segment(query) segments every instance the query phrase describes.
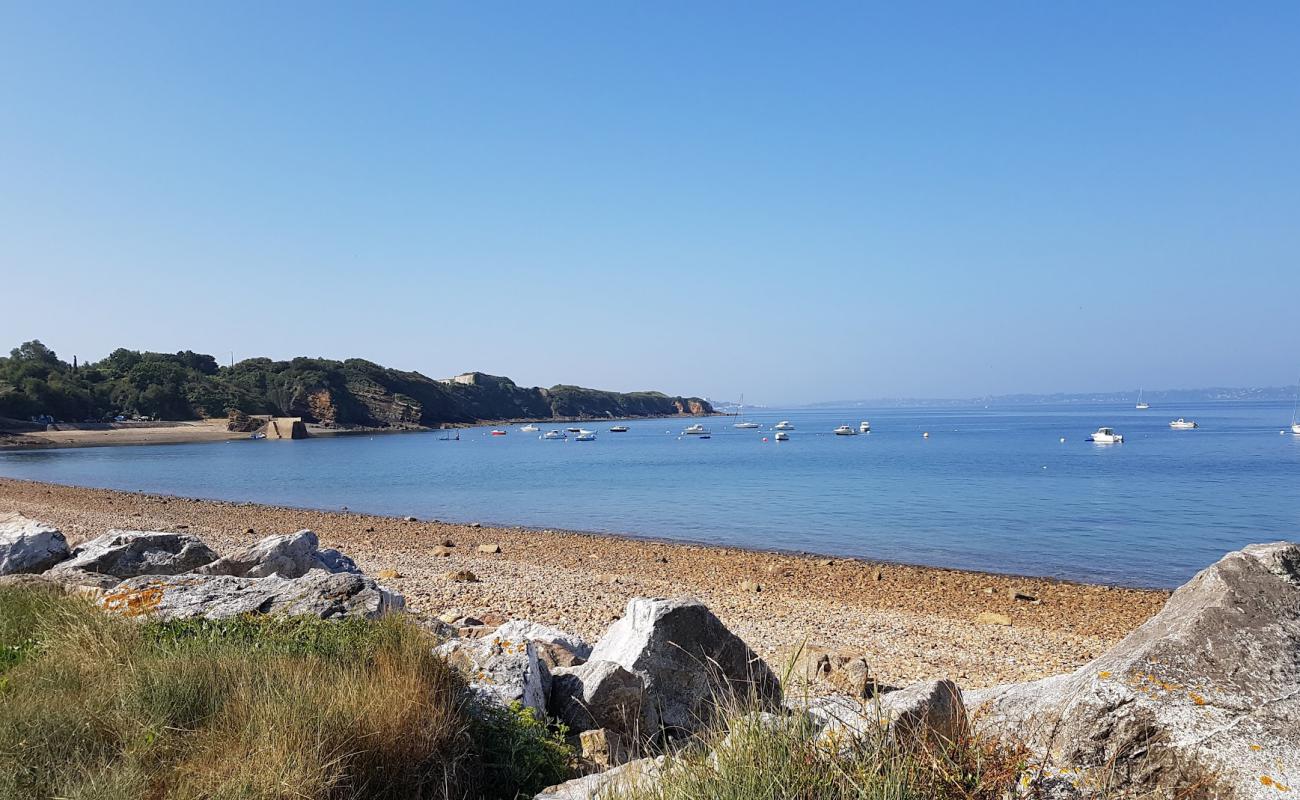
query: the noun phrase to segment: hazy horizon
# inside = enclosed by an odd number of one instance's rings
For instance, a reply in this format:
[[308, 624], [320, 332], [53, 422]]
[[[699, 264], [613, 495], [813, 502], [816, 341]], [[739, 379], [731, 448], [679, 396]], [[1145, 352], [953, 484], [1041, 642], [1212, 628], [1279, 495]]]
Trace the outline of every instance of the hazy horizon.
[[230, 356], [362, 358], [439, 378], [475, 369], [531, 386], [561, 384], [715, 397], [773, 406], [861, 398], [1112, 392], [1118, 387], [1284, 387], [1300, 376], [1294, 288], [1300, 201], [1300, 55], [1293, 43], [1300, 7], [1276, 2], [1230, 9], [1206, 3], [888, 7], [752, 5], [351, 7], [307, 4], [191, 6], [144, 2], [130, 7], [0, 6], [0, 269], [6, 296], [0, 330], [5, 349], [37, 337], [65, 358], [100, 359], [114, 347]]

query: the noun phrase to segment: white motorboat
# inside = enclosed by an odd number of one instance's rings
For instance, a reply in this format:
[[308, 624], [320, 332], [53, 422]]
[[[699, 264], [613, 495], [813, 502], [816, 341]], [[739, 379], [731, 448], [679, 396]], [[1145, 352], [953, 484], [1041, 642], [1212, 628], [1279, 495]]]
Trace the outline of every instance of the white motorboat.
[[706, 435], [710, 432], [701, 424], [697, 423], [689, 426], [683, 430], [683, 435]]
[[1108, 444], [1123, 443], [1123, 436], [1115, 432], [1112, 428], [1106, 427], [1102, 427], [1090, 436], [1090, 441], [1101, 444]]
[[862, 421], [859, 426], [859, 431], [862, 433], [868, 433], [871, 431], [871, 427], [869, 421]]
[[579, 431], [579, 432], [575, 438], [576, 441], [596, 441], [596, 432], [584, 429]]
[[547, 440], [562, 440], [567, 439], [567, 434], [563, 431], [557, 429], [546, 432], [541, 438]]
[[788, 421], [783, 420], [777, 423], [773, 428], [777, 431], [787, 431], [794, 430], [795, 426]]
[[1150, 407], [1149, 403], [1144, 402], [1142, 399], [1142, 391], [1140, 388], [1138, 400], [1135, 406], [1136, 410], [1148, 410]]
[[1181, 430], [1194, 429], [1199, 427], [1195, 421], [1189, 421], [1179, 417], [1178, 419], [1170, 422], [1169, 425], [1170, 429]]
[[842, 425], [834, 429], [833, 433], [836, 435], [845, 436], [853, 436], [858, 434], [858, 431], [849, 425]]
[[1290, 427], [1291, 433], [1296, 435], [1300, 435], [1300, 422], [1293, 422]]
[[528, 424], [520, 428], [520, 431], [524, 433], [535, 433], [540, 431], [539, 427], [533, 424]]
[[788, 441], [790, 438], [788, 433], [783, 430], [775, 432], [775, 441]]
[[626, 426], [621, 425], [617, 425], [613, 426], [609, 429], [611, 433], [612, 432], [619, 433], [628, 432], [629, 428]]
[[738, 429], [757, 429], [761, 427], [759, 423], [748, 421], [734, 423], [734, 427]]

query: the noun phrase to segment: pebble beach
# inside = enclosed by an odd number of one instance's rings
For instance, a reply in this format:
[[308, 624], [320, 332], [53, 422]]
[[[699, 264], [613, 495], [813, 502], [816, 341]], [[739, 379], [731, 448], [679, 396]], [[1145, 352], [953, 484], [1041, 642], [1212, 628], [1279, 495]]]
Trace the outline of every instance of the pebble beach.
[[112, 529], [187, 530], [223, 553], [265, 537], [310, 527], [325, 546], [338, 548], [355, 559], [360, 568], [406, 596], [410, 611], [430, 617], [468, 615], [485, 620], [530, 619], [596, 638], [633, 597], [691, 595], [705, 602], [729, 627], [772, 663], [782, 664], [806, 644], [866, 658], [877, 681], [899, 683], [948, 676], [971, 688], [1034, 679], [1074, 669], [1101, 653], [1159, 610], [1169, 593], [822, 556], [737, 549], [563, 531], [504, 528], [359, 514], [342, 510], [330, 512], [74, 487], [0, 478], [0, 512], [16, 511], [60, 526], [72, 544]]

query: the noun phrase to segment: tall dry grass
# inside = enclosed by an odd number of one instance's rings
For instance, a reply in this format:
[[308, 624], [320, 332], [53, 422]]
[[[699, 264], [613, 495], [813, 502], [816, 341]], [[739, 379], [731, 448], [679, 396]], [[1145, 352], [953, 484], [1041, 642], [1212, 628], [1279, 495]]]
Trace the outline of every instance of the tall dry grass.
[[805, 715], [766, 715], [744, 708], [732, 708], [728, 721], [698, 741], [690, 742], [665, 760], [656, 780], [618, 789], [608, 794], [609, 800], [710, 800], [874, 800], [1002, 800], [1012, 792], [1027, 763], [1024, 751], [973, 737], [951, 742], [922, 742], [888, 735], [884, 727], [876, 734], [850, 740], [821, 737], [821, 728]]
[[[562, 777], [567, 754], [542, 724], [510, 714], [478, 715], [462, 679], [431, 652], [432, 637], [400, 616], [373, 622], [254, 618], [221, 622], [138, 623], [105, 615], [83, 601], [26, 589], [0, 588], [0, 798], [7, 800], [81, 799], [380, 800], [485, 796], [514, 797]], [[525, 771], [495, 751], [502, 741], [532, 757]]]

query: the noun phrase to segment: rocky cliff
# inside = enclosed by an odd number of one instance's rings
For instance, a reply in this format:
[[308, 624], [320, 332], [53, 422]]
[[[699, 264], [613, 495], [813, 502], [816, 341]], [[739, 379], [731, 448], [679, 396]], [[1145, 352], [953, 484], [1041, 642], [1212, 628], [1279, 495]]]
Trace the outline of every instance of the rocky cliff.
[[368, 362], [354, 360], [342, 363], [338, 381], [301, 397], [291, 411], [307, 420], [331, 424], [385, 427], [435, 426], [512, 419], [622, 418], [713, 414], [712, 406], [702, 398], [671, 396], [656, 392], [618, 393], [561, 384], [550, 388], [520, 387], [508, 378], [472, 372], [445, 380], [433, 380], [419, 373], [394, 371]]

